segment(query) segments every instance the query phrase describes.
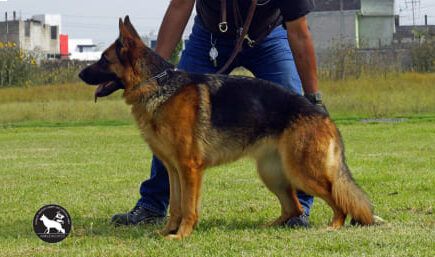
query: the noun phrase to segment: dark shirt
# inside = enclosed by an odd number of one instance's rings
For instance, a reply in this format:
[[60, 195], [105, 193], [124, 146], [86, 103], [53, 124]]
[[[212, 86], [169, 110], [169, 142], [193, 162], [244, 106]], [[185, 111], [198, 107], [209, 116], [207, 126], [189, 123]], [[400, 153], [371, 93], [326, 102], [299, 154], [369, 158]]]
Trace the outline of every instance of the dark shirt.
[[[250, 37], [254, 39], [259, 36], [262, 32], [271, 28], [274, 28], [284, 22], [296, 20], [297, 19], [308, 14], [314, 7], [312, 0], [259, 0], [251, 24], [249, 32]], [[235, 37], [237, 30], [233, 10], [233, 0], [227, 0], [227, 9], [228, 31], [227, 33], [221, 33], [218, 28], [218, 24], [222, 21], [221, 14], [221, 4], [220, 0], [196, 0], [196, 8], [198, 16], [204, 26], [212, 33], [227, 37]], [[248, 0], [238, 0], [239, 9], [242, 21], [240, 26], [242, 26], [246, 18], [251, 2]]]

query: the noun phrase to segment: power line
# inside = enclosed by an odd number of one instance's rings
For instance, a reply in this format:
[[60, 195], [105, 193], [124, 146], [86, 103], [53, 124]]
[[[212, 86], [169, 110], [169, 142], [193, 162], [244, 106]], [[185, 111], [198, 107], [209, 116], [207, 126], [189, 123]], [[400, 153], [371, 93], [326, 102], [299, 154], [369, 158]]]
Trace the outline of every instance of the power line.
[[[91, 15], [65, 14], [61, 13], [62, 18], [63, 17], [76, 18], [81, 18], [100, 19], [117, 19], [121, 17], [119, 16], [101, 16]], [[161, 21], [163, 18], [163, 16], [159, 17], [155, 16], [154, 17], [146, 16], [148, 17], [142, 16], [131, 16], [131, 18], [145, 20], [157, 20]], [[29, 15], [34, 15], [34, 13], [22, 12], [22, 14]]]
[[[415, 26], [415, 22], [416, 14], [416, 12], [419, 17], [421, 4], [420, 6], [420, 0], [405, 0], [405, 5], [407, 9], [411, 8], [412, 14], [413, 26]], [[409, 8], [408, 6], [409, 4]]]

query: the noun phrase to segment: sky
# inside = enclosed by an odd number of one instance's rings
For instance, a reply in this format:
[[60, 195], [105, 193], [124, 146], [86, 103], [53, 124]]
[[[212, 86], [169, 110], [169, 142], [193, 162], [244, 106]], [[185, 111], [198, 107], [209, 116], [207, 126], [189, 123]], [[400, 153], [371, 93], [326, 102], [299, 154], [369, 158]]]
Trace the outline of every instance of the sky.
[[[68, 34], [70, 38], [92, 38], [97, 45], [104, 47], [111, 43], [118, 35], [118, 18], [128, 14], [133, 24], [141, 35], [147, 35], [151, 33], [157, 33], [158, 29], [170, 0], [64, 0], [0, 0], [0, 20], [4, 20], [4, 13], [8, 11], [8, 17], [12, 17], [12, 12], [16, 11], [19, 18], [26, 19], [37, 14], [61, 14], [62, 18], [61, 33]], [[416, 24], [423, 24], [425, 13], [429, 18], [429, 24], [435, 25], [435, 0], [413, 0], [419, 3], [415, 9]], [[396, 0], [396, 14], [401, 15], [401, 25], [412, 24], [411, 0]]]

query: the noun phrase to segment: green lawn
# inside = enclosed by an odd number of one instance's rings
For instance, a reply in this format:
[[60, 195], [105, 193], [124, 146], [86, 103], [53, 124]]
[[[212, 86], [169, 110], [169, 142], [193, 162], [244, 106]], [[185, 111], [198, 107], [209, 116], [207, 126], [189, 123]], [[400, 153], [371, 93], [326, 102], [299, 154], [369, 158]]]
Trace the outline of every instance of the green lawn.
[[[434, 237], [435, 174], [434, 169], [435, 115], [429, 113], [423, 116], [409, 115], [407, 121], [396, 123], [361, 123], [345, 117], [336, 120], [345, 141], [348, 164], [356, 180], [371, 198], [375, 206], [375, 214], [385, 219], [387, 223], [380, 226], [359, 228], [346, 225], [342, 230], [329, 230], [321, 229], [331, 220], [332, 212], [321, 199], [316, 199], [310, 219], [313, 228], [306, 230], [292, 230], [285, 228], [260, 228], [261, 225], [277, 217], [280, 211], [278, 202], [257, 177], [253, 161], [246, 159], [206, 171], [202, 193], [201, 218], [196, 229], [189, 238], [181, 241], [167, 241], [155, 233], [162, 225], [121, 228], [114, 228], [108, 224], [112, 214], [127, 211], [133, 207], [139, 196], [138, 190], [141, 182], [149, 176], [151, 153], [141, 138], [135, 126], [129, 122], [69, 123], [22, 123], [0, 127], [0, 256], [50, 256], [69, 255], [92, 256], [330, 256], [338, 255], [351, 256], [373, 255], [378, 256], [435, 256]], [[32, 226], [33, 216], [40, 207], [49, 203], [58, 204], [66, 208], [72, 216], [73, 230], [69, 237], [57, 244], [44, 243], [34, 234]]]
[[[320, 89], [323, 93], [324, 103], [334, 118], [353, 117], [368, 118], [397, 117], [401, 116], [435, 114], [435, 99], [434, 95], [435, 83], [435, 73], [408, 73], [406, 74], [390, 74], [388, 78], [368, 77], [338, 81], [320, 81]], [[95, 87], [86, 85], [82, 83], [69, 83], [71, 84], [22, 87], [0, 88], [0, 125], [35, 121], [50, 122], [89, 122], [113, 120], [118, 121], [133, 121], [130, 109], [122, 98], [122, 90], [118, 91], [107, 97], [99, 99], [95, 104], [93, 98]], [[250, 75], [244, 71], [237, 70], [234, 74]]]

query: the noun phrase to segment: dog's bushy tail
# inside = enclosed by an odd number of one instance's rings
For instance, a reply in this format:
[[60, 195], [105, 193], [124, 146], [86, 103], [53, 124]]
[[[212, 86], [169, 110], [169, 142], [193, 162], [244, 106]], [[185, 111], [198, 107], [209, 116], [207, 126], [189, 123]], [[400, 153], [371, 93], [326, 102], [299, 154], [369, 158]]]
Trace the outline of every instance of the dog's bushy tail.
[[362, 224], [367, 225], [374, 225], [373, 207], [368, 197], [356, 183], [353, 179], [351, 175], [343, 157], [339, 170], [336, 174], [335, 182], [332, 185], [332, 196], [337, 205], [342, 209], [344, 213], [351, 215], [354, 220]]

